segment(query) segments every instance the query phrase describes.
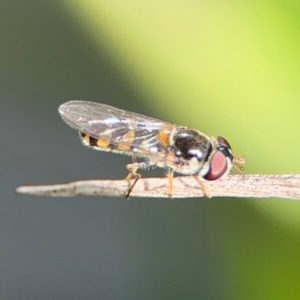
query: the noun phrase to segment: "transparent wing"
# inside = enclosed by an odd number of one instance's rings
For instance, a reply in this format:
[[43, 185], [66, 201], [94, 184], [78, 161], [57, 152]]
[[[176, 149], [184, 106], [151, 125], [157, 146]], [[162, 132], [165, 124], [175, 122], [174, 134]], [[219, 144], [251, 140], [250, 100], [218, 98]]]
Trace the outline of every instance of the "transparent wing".
[[114, 145], [117, 147], [120, 145], [130, 145], [130, 149], [136, 148], [136, 151], [142, 150], [145, 151], [156, 146], [159, 142], [158, 135], [161, 129], [166, 126], [173, 127], [174, 125], [146, 116], [120, 109], [104, 104], [78, 100], [67, 102], [59, 107], [59, 112], [63, 120], [70, 126], [75, 129], [96, 139], [109, 139], [110, 145]]

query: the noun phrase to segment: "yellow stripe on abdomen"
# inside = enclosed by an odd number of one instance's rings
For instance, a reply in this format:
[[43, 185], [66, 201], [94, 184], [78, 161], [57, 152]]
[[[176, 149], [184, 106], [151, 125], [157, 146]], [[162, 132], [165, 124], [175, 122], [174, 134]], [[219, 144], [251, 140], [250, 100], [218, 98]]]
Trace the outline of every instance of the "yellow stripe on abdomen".
[[122, 141], [118, 144], [118, 150], [125, 151], [129, 151], [133, 141], [135, 134], [134, 130], [130, 130], [122, 137]]
[[111, 138], [105, 137], [101, 138], [100, 137], [97, 141], [97, 146], [103, 148], [107, 148], [109, 145], [111, 140], [109, 139]]
[[174, 127], [168, 126], [169, 127], [164, 127], [159, 131], [158, 136], [160, 143], [166, 148], [170, 146], [170, 136], [172, 132], [174, 129]]
[[108, 148], [108, 147], [110, 144], [111, 139], [109, 137], [105, 137], [99, 138], [98, 139], [94, 138], [87, 134], [81, 133], [80, 134], [83, 144], [84, 144], [87, 146], [103, 148]]

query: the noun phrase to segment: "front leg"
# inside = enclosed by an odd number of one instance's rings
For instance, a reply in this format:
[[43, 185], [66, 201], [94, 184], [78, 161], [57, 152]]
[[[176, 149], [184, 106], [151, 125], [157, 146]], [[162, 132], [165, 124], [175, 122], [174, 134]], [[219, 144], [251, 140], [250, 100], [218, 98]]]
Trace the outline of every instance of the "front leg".
[[199, 178], [198, 175], [193, 175], [193, 177], [197, 183], [198, 183], [200, 188], [206, 197], [207, 198], [211, 198], [210, 192], [209, 191], [204, 184]]

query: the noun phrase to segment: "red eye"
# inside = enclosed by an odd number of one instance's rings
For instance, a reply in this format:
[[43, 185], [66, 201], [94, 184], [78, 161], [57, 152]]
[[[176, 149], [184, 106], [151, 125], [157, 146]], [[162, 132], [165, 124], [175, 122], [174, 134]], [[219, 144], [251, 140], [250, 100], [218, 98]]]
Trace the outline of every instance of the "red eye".
[[217, 140], [218, 144], [219, 144], [228, 148], [231, 150], [231, 147], [229, 143], [226, 139], [221, 137], [217, 137]]
[[227, 171], [228, 170], [228, 166], [227, 162], [226, 157], [221, 151], [216, 151], [213, 155], [210, 162], [210, 168], [208, 172], [203, 178], [209, 181], [212, 181], [218, 179], [224, 175]]

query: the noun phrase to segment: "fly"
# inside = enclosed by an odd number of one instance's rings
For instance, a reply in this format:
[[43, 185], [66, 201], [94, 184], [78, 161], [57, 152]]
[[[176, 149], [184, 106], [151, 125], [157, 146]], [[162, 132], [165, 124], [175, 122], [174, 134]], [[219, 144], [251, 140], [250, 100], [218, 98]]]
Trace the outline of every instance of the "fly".
[[[79, 132], [83, 144], [97, 150], [113, 152], [132, 156], [133, 163], [126, 166], [129, 173], [125, 180], [135, 179], [125, 195], [127, 199], [141, 175], [137, 173], [138, 169], [147, 169], [150, 165], [168, 169], [168, 194], [172, 198], [172, 182], [174, 172], [186, 175], [193, 175], [205, 195], [210, 197], [203, 182], [199, 177], [209, 181], [216, 180], [230, 173], [234, 165], [240, 172], [244, 169], [240, 164], [246, 163], [244, 157], [237, 157], [233, 155], [230, 145], [223, 137], [210, 137], [197, 130], [182, 126], [176, 125], [136, 113], [120, 109], [105, 104], [77, 100], [64, 103], [59, 108], [59, 112], [63, 120], [71, 127]], [[145, 158], [144, 162], [136, 162], [137, 157]]]

